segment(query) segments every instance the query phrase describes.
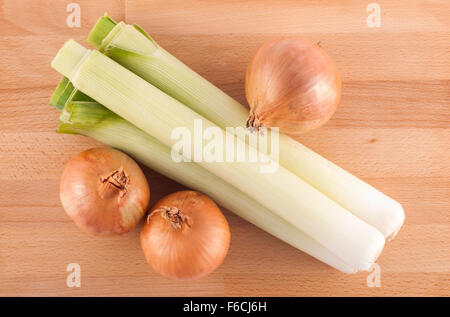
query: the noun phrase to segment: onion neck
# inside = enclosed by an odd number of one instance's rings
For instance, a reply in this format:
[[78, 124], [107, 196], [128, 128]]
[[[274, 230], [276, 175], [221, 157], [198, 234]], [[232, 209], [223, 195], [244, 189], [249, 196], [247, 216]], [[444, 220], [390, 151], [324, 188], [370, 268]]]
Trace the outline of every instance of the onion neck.
[[251, 110], [249, 117], [246, 123], [246, 127], [252, 130], [259, 130], [260, 126], [261, 128], [261, 123], [259, 119], [259, 116], [252, 111], [254, 110]]
[[154, 214], [158, 212], [161, 213], [162, 217], [167, 221], [176, 229], [181, 229], [186, 226], [190, 228], [193, 223], [192, 219], [176, 207], [171, 207], [163, 206], [159, 208], [154, 210], [147, 218], [147, 222], [149, 222], [149, 220]]
[[105, 177], [101, 176], [100, 181], [101, 183], [99, 189], [99, 193], [102, 198], [118, 195], [120, 199], [126, 194], [129, 182], [129, 178], [121, 166], [120, 168], [111, 173]]

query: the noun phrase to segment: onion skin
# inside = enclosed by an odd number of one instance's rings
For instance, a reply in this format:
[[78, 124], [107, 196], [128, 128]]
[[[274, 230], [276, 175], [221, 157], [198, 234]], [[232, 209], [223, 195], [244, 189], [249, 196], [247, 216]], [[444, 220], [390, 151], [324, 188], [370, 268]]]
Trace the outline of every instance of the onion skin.
[[144, 174], [136, 162], [124, 153], [114, 149], [105, 147], [103, 148], [94, 148], [80, 153], [68, 162], [61, 176], [60, 189], [60, 199], [67, 214], [81, 229], [89, 233], [100, 236], [106, 236], [126, 233], [136, 226], [143, 217], [150, 200], [150, 190]]
[[[224, 260], [228, 251], [230, 240], [230, 232], [227, 220], [218, 207], [209, 197], [194, 191], [181, 191], [166, 196], [157, 202], [152, 208], [142, 229], [140, 237], [142, 247], [146, 260], [155, 271], [164, 276], [176, 280], [187, 281], [199, 279], [213, 272]], [[178, 224], [171, 223], [165, 215], [167, 208], [180, 211], [183, 218]]]
[[327, 122], [333, 115], [339, 103], [341, 95], [341, 80], [332, 60], [318, 44], [314, 45], [301, 39], [295, 38], [271, 41], [265, 44], [254, 55], [247, 69], [245, 84], [246, 97], [251, 110], [247, 126], [257, 128], [261, 126], [270, 127], [278, 127], [280, 132], [296, 136], [321, 126]]

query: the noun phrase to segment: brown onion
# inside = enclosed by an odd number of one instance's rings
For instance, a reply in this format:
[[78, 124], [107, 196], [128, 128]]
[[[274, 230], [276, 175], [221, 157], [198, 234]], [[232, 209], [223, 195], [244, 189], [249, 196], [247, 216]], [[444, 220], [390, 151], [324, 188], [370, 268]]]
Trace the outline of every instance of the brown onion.
[[60, 185], [60, 198], [64, 209], [71, 219], [83, 230], [96, 235], [105, 235], [122, 234], [130, 230], [137, 225], [144, 215], [149, 202], [150, 190], [145, 176], [136, 162], [124, 153], [114, 149], [105, 147], [90, 149], [80, 153], [69, 161], [62, 174]]
[[301, 39], [294, 38], [271, 41], [265, 44], [254, 55], [247, 69], [245, 83], [246, 97], [251, 109], [247, 127], [252, 127], [257, 129], [261, 126], [270, 127], [278, 127], [280, 132], [293, 135], [297, 135], [321, 126], [329, 120], [337, 108], [341, 94], [341, 80], [332, 60], [319, 45], [313, 45]]
[[164, 197], [153, 206], [141, 231], [141, 244], [146, 260], [155, 271], [167, 277], [178, 280], [194, 280], [207, 275], [215, 270], [223, 261], [228, 251], [230, 240], [230, 230], [226, 219], [216, 204], [209, 197], [194, 191], [180, 191]]

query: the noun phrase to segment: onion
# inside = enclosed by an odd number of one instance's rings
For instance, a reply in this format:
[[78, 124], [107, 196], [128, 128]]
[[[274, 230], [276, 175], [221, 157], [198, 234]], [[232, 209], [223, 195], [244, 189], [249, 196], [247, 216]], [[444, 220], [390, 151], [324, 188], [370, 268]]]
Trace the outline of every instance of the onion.
[[247, 127], [258, 128], [262, 126], [279, 128], [280, 132], [292, 135], [297, 135], [316, 128], [326, 123], [331, 117], [335, 111], [339, 102], [341, 94], [341, 80], [332, 60], [319, 45], [313, 45], [303, 40], [294, 38], [271, 41], [262, 46], [253, 57], [247, 69], [245, 83], [246, 97], [251, 109], [249, 118], [247, 122]]
[[89, 233], [97, 235], [105, 235], [122, 234], [130, 230], [137, 225], [144, 215], [149, 202], [150, 192], [146, 178], [137, 163], [124, 153], [110, 148], [93, 148], [79, 154], [69, 161], [62, 174], [60, 185], [60, 197], [63, 207], [68, 215], [80, 228]]
[[214, 271], [223, 261], [228, 251], [230, 240], [230, 230], [226, 219], [216, 204], [208, 197], [198, 192], [192, 191], [181, 191], [166, 196], [157, 202], [152, 208], [142, 229], [140, 237], [142, 247], [146, 260], [154, 270], [164, 276], [178, 280], [194, 280], [205, 276]]

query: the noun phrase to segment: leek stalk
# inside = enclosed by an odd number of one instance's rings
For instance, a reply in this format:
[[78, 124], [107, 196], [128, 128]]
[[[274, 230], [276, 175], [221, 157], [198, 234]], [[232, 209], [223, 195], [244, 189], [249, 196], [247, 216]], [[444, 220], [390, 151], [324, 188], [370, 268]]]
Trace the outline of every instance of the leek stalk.
[[[232, 163], [223, 161], [208, 163], [203, 161], [198, 164], [255, 200], [318, 242], [355, 269], [366, 270], [370, 268], [380, 253], [384, 245], [384, 237], [378, 230], [364, 222], [281, 166], [272, 174], [260, 173], [260, 163]], [[74, 41], [69, 39], [62, 47], [52, 62], [52, 67], [69, 79], [76, 88], [169, 147], [173, 146], [174, 142], [171, 137], [171, 131], [182, 126], [194, 135], [194, 121], [201, 120], [204, 129], [217, 126], [200, 115], [164, 93], [133, 73], [99, 52], [88, 50]], [[243, 141], [229, 135], [222, 130], [223, 139], [221, 144], [226, 144], [227, 139], [234, 138], [234, 144], [245, 147], [248, 154], [248, 145], [241, 145]], [[264, 161], [272, 161], [267, 156]]]
[[[144, 31], [140, 27], [128, 25], [123, 22], [117, 23], [106, 15], [96, 23], [87, 40], [96, 48], [153, 85], [216, 124], [222, 128], [243, 126], [248, 118], [248, 109], [244, 107], [192, 70], [161, 47]], [[286, 135], [280, 135], [280, 164], [355, 215], [364, 221], [374, 226], [388, 239], [392, 239], [400, 229], [404, 221], [404, 213], [400, 204], [394, 200], [345, 170], [334, 164]]]
[[140, 162], [170, 178], [188, 187], [205, 193], [219, 204], [251, 223], [281, 240], [344, 273], [355, 273], [354, 269], [317, 242], [284, 220], [272, 213], [266, 208], [237, 189], [193, 162], [185, 162], [177, 163], [172, 160], [170, 148], [166, 146], [151, 136], [75, 89], [65, 77], [60, 83], [53, 96], [50, 103], [59, 109], [64, 109], [61, 114], [57, 132], [62, 133], [78, 134], [90, 137], [110, 146], [126, 152]]

